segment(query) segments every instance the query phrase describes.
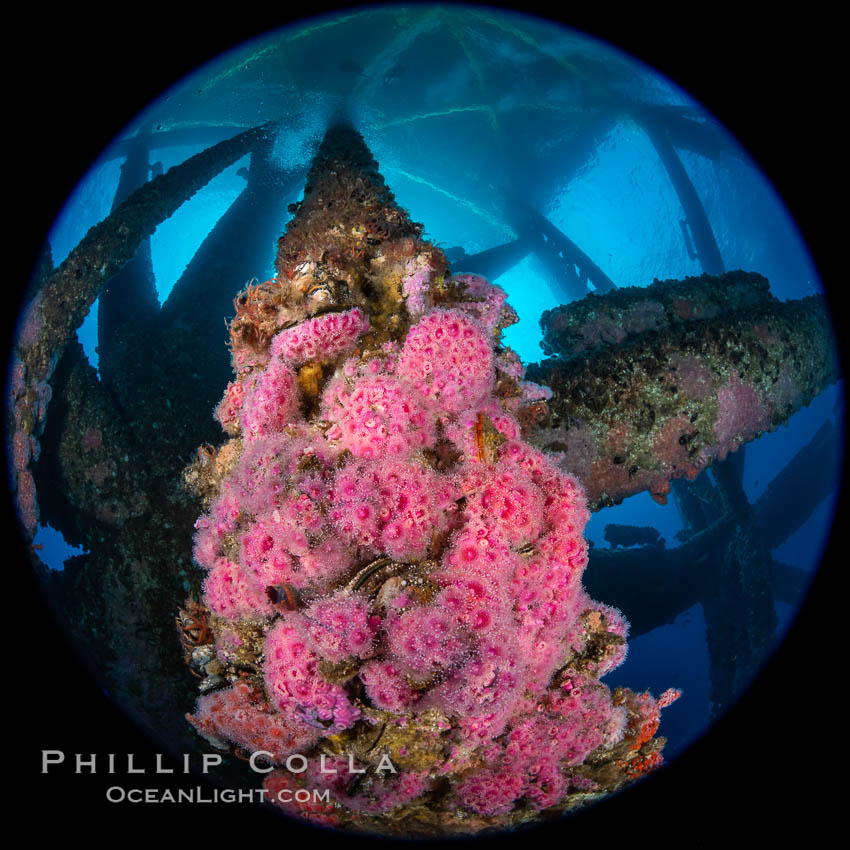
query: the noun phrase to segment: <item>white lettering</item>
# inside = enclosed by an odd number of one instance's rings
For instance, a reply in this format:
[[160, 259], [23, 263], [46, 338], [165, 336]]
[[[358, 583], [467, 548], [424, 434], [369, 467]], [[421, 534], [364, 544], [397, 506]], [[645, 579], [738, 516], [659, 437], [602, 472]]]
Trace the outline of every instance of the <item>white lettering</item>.
[[377, 767], [376, 768], [376, 772], [389, 771], [395, 774], [397, 771], [392, 762], [388, 754], [384, 753], [382, 756]]
[[266, 751], [258, 751], [251, 754], [249, 761], [250, 767], [252, 771], [262, 773], [267, 773], [273, 770], [272, 765], [264, 768], [257, 765], [256, 758], [267, 757], [269, 758], [265, 760], [269, 760], [272, 758], [272, 754]]
[[42, 773], [48, 773], [48, 764], [59, 764], [65, 761], [65, 757], [64, 752], [57, 750], [42, 750]]
[[[307, 770], [308, 764], [307, 760], [302, 754], [293, 754], [287, 758], [286, 765], [287, 770], [292, 773], [301, 773]], [[292, 762], [296, 759], [300, 759], [301, 766], [298, 770], [292, 766]]]
[[90, 754], [90, 758], [87, 760], [83, 759], [81, 754], [76, 754], [76, 766], [75, 773], [80, 774], [82, 771], [82, 767], [85, 766], [90, 768], [89, 772], [93, 774], [96, 773], [96, 754]]
[[208, 754], [204, 753], [202, 757], [203, 766], [202, 771], [203, 774], [208, 774], [210, 766], [219, 766], [222, 762], [222, 757], [217, 754]]

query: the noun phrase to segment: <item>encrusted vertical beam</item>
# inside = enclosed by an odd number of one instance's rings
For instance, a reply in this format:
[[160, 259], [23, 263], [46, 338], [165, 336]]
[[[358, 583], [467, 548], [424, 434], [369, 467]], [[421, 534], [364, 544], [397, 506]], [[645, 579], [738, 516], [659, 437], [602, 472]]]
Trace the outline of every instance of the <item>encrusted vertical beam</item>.
[[420, 239], [423, 226], [411, 221], [406, 211], [397, 205], [361, 135], [342, 119], [328, 129], [307, 176], [303, 200], [290, 206], [293, 217], [277, 244], [276, 279], [249, 287], [236, 299], [237, 314], [230, 326], [232, 356], [237, 369], [265, 356], [269, 340], [280, 329], [324, 312], [359, 307], [369, 316], [371, 329], [368, 341], [387, 340], [402, 333], [429, 298], [429, 279], [445, 279], [449, 268], [441, 249]]
[[[330, 128], [310, 170], [305, 195], [278, 246], [277, 277], [241, 292], [230, 328], [234, 375], [216, 412], [230, 440], [205, 449], [185, 473], [186, 484], [202, 497], [205, 510], [195, 523], [194, 558], [206, 572], [202, 604], [194, 600], [185, 608], [187, 661], [200, 676], [201, 695], [189, 720], [206, 740], [266, 752], [271, 763], [283, 766], [291, 753], [333, 757], [339, 779], [329, 789], [331, 803], [306, 812], [277, 797], [285, 811], [339, 827], [398, 835], [433, 837], [511, 826], [572, 807], [617, 788], [660, 764], [663, 740], [655, 737], [661, 711], [679, 695], [671, 689], [658, 698], [604, 685], [599, 678], [625, 658], [625, 624], [617, 611], [588, 598], [580, 582], [588, 551], [582, 532], [589, 515], [578, 482], [525, 440], [546, 389], [523, 380], [520, 358], [502, 343], [501, 329], [516, 320], [503, 291], [472, 273], [447, 278], [446, 259], [394, 201], [359, 133], [343, 123]], [[264, 780], [269, 794], [327, 785], [317, 772], [297, 777], [280, 770]]]
[[61, 353], [82, 321], [105, 283], [131, 260], [143, 239], [151, 235], [159, 224], [224, 168], [244, 155], [275, 130], [270, 124], [250, 130], [201, 152], [142, 186], [104, 220], [93, 227], [60, 266], [34, 284], [34, 294], [24, 310], [16, 340], [10, 385], [8, 430], [19, 449], [12, 452], [12, 476], [22, 528], [31, 537], [37, 528], [38, 510], [30, 462], [38, 453], [37, 440], [43, 428], [52, 393], [49, 382]]
[[[149, 237], [140, 241], [134, 257], [106, 281], [99, 294], [97, 316], [97, 339], [98, 367], [101, 380], [111, 393], [120, 410], [132, 421], [135, 412], [132, 408], [139, 395], [140, 383], [123, 380], [129, 374], [135, 374], [139, 361], [147, 361], [147, 344], [153, 334], [160, 307], [156, 292]], [[128, 142], [126, 158], [122, 164], [118, 186], [112, 208], [113, 212], [149, 179], [150, 127], [144, 127]]]

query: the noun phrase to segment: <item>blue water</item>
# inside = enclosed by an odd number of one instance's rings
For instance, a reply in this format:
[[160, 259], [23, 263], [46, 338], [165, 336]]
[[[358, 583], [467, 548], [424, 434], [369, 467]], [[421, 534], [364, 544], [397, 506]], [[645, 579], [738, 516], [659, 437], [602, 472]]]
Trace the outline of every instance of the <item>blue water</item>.
[[[362, 20], [326, 20], [310, 29], [290, 30], [244, 47], [212, 65], [156, 103], [125, 132], [128, 137], [144, 122], [175, 129], [195, 125], [232, 125], [233, 132], [285, 114], [290, 118], [275, 151], [282, 169], [306, 167], [331, 113], [344, 104], [362, 131], [399, 203], [425, 226], [425, 236], [445, 247], [463, 246], [468, 255], [510, 241], [516, 234], [499, 205], [498, 185], [518, 190], [551, 222], [579, 245], [618, 286], [646, 286], [654, 280], [700, 274], [701, 266], [690, 255], [678, 224], [684, 213], [669, 178], [641, 127], [625, 116], [600, 129], [581, 157], [574, 151], [571, 118], [577, 102], [594, 107], [593, 95], [603, 89], [646, 102], [684, 106], [723, 138], [723, 153], [711, 158], [682, 148], [679, 155], [706, 211], [726, 269], [752, 269], [770, 278], [772, 292], [781, 299], [799, 298], [821, 290], [816, 268], [786, 208], [753, 162], [715, 122], [673, 84], [572, 33], [526, 19], [460, 9], [439, 14], [426, 6], [369, 11]], [[697, 604], [668, 625], [632, 640], [627, 661], [606, 680], [658, 693], [671, 685], [683, 689], [684, 697], [665, 712], [663, 728], [670, 755], [680, 752], [704, 730], [709, 716], [708, 658], [702, 608]], [[155, 231], [151, 247], [158, 298], [162, 304], [206, 235], [243, 190], [245, 159], [225, 170]], [[841, 416], [843, 383], [829, 388], [782, 427], [747, 446], [743, 484], [752, 502], [828, 418]], [[539, 315], [567, 298], [532, 254], [494, 281], [504, 288], [521, 321], [505, 333], [505, 340], [527, 363], [541, 359]], [[121, 161], [107, 152], [76, 190], [49, 235], [57, 265], [92, 226], [109, 214]], [[673, 502], [660, 507], [644, 492], [593, 516], [586, 534], [596, 547], [607, 546], [602, 534], [607, 523], [653, 526], [672, 548], [682, 524]], [[811, 575], [815, 573], [835, 510], [835, 498], [825, 500], [773, 556]], [[57, 532], [40, 530], [41, 558], [55, 570], [73, 553]], [[349, 57], [353, 71], [332, 62], [307, 68], [302, 60], [305, 45], [321, 42], [327, 55]], [[92, 364], [97, 366], [97, 302], [77, 334]], [[202, 145], [163, 148], [152, 153], [167, 169], [203, 149]], [[776, 603], [781, 634], [794, 617], [795, 607]], [[270, 277], [272, 268], [256, 268], [257, 278]], [[233, 281], [234, 294], [247, 282]]]

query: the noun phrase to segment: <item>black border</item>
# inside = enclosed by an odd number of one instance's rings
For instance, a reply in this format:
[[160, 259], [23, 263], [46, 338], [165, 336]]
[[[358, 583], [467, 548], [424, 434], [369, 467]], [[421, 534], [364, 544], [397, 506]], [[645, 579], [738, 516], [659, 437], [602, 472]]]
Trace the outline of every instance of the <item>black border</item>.
[[[808, 600], [786, 642], [739, 705], [683, 758], [622, 798], [548, 829], [552, 837], [633, 840], [643, 835], [654, 842], [767, 837], [805, 827], [814, 835], [828, 826], [838, 792], [830, 792], [831, 755], [843, 739], [844, 710], [833, 684], [841, 681], [843, 645], [837, 632], [843, 608], [833, 578], [841, 558], [835, 534]], [[12, 296], [5, 319], [13, 321], [16, 288], [28, 277], [42, 240], [63, 202], [98, 152], [152, 99], [191, 70], [230, 47], [288, 21], [330, 7], [313, 3], [309, 8], [262, 13], [241, 8], [175, 17], [175, 10], [146, 7], [75, 14], [22, 8], [8, 74], [6, 175], [12, 187], [6, 256], [12, 256]], [[838, 194], [844, 163], [838, 126], [844, 96], [838, 85], [838, 24], [812, 15], [749, 17], [736, 8], [678, 6], [665, 11], [571, 10], [569, 19], [533, 1], [521, 7], [568, 23], [631, 53], [670, 77], [717, 116], [751, 152], [785, 200], [805, 236], [833, 302], [833, 315], [840, 316], [835, 276], [844, 196]], [[4, 601], [14, 620], [7, 646], [7, 733], [14, 750], [6, 769], [18, 777], [9, 817], [15, 820], [19, 802], [44, 812], [35, 827], [40, 837], [85, 837], [94, 830], [108, 841], [131, 834], [145, 841], [173, 836], [182, 843], [215, 837], [277, 835], [291, 840], [311, 836], [293, 825], [249, 815], [243, 808], [112, 806], [102, 798], [109, 777], [76, 777], [64, 771], [41, 777], [38, 759], [41, 748], [59, 748], [68, 752], [137, 752], [141, 763], [151, 765], [154, 748], [80, 671], [77, 659], [48, 614], [36, 584], [27, 577], [25, 553], [13, 551], [13, 592]], [[171, 788], [193, 786], [192, 780], [166, 783]]]

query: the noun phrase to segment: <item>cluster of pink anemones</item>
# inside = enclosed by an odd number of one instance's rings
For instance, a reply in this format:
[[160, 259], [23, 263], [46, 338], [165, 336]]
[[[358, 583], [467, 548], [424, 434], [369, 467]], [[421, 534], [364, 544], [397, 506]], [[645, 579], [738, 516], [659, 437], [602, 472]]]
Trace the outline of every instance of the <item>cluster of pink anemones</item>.
[[357, 458], [403, 457], [432, 445], [436, 437], [435, 420], [428, 404], [411, 386], [389, 375], [366, 376], [356, 379], [351, 387], [344, 379], [333, 380], [324, 394], [322, 416], [334, 423], [327, 436], [331, 440], [338, 440], [342, 448], [347, 449]]
[[[519, 361], [495, 345], [505, 294], [477, 276], [464, 276], [468, 302], [450, 309], [430, 307], [417, 265], [406, 282], [421, 309], [404, 340], [348, 357], [369, 323], [360, 310], [326, 314], [281, 331], [271, 342], [271, 359], [241, 374], [225, 395], [222, 424], [241, 426], [241, 454], [197, 528], [194, 557], [208, 570], [204, 602], [233, 632], [219, 632], [218, 657], [237, 657], [226, 641], [237, 640], [242, 619], [263, 630], [262, 679], [268, 703], [239, 685], [201, 699], [193, 722], [208, 736], [262, 748], [262, 729], [291, 728], [291, 738], [277, 741], [276, 759], [298, 741], [308, 748], [322, 738], [373, 724], [375, 711], [391, 712], [404, 725], [428, 712], [445, 719], [435, 741], [443, 750], [429, 770], [400, 769], [393, 777], [370, 777], [363, 790], [349, 793], [349, 778], [307, 774], [298, 781], [328, 788], [340, 805], [353, 812], [379, 815], [429, 792], [438, 776], [460, 776], [450, 793], [452, 804], [482, 816], [503, 816], [522, 801], [535, 810], [549, 807], [585, 780], [569, 772], [597, 748], [612, 748], [625, 734], [625, 708], [613, 706], [610, 690], [597, 679], [624, 659], [626, 624], [618, 611], [592, 602], [581, 583], [588, 556], [584, 530], [589, 515], [581, 485], [523, 438], [519, 405], [547, 396], [545, 390], [524, 383]], [[293, 367], [303, 362], [337, 363], [312, 414], [306, 414]], [[565, 660], [586, 650], [591, 636], [608, 632], [605, 653], [562, 681]], [[520, 393], [497, 394], [497, 373], [519, 384]], [[657, 715], [655, 702], [646, 706], [647, 730]], [[482, 445], [484, 425], [490, 429], [491, 443]], [[362, 585], [361, 572], [377, 584]]]
[[431, 399], [442, 410], [452, 413], [457, 413], [483, 400], [492, 390], [495, 378], [492, 336], [482, 325], [460, 309], [436, 309], [427, 313], [409, 332], [400, 353], [397, 370], [398, 375], [412, 384], [423, 398]]
[[273, 356], [298, 364], [313, 360], [329, 360], [351, 349], [362, 334], [369, 330], [369, 318], [358, 307], [347, 311], [327, 313], [307, 320], [280, 332], [273, 339], [270, 351]]

